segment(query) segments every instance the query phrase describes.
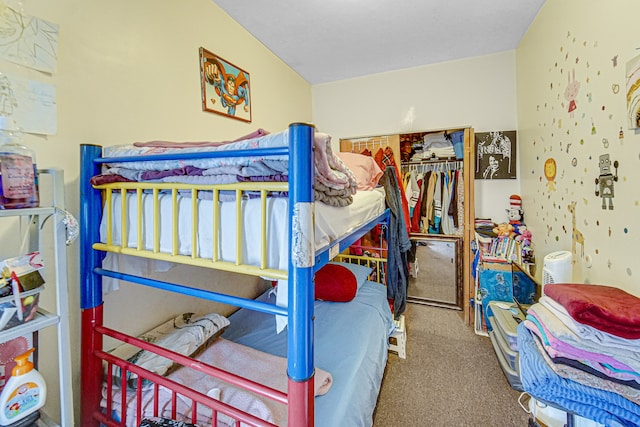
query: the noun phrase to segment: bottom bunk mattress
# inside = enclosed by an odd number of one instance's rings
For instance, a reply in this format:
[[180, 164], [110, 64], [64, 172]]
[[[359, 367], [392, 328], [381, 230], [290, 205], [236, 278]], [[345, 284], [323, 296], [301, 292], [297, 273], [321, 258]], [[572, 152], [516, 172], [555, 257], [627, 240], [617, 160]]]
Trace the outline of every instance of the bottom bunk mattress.
[[[387, 359], [388, 338], [394, 328], [392, 315], [387, 301], [386, 288], [380, 283], [365, 281], [352, 301], [344, 303], [315, 301], [314, 342], [315, 367], [331, 373], [332, 383], [328, 393], [315, 397], [315, 426], [372, 426], [373, 415]], [[287, 357], [287, 332], [277, 334], [274, 323], [268, 314], [240, 309], [229, 318], [231, 323], [223, 338], [278, 356]], [[259, 298], [275, 303], [275, 296], [267, 294]]]
[[[370, 426], [387, 359], [388, 338], [393, 329], [393, 320], [386, 296], [386, 288], [379, 283], [367, 281], [360, 274], [358, 290], [354, 299], [346, 303], [315, 301], [315, 332], [314, 351], [316, 371], [314, 376], [315, 394], [315, 424], [319, 426]], [[246, 309], [241, 309], [229, 317], [230, 323], [223, 335], [196, 357], [200, 361], [286, 393], [287, 385], [286, 367], [287, 332], [277, 334], [273, 316]], [[160, 385], [156, 393], [152, 385], [143, 386], [141, 390], [136, 390], [128, 380], [126, 413], [123, 417], [122, 393], [115, 380], [111, 394], [111, 403], [107, 403], [108, 385], [103, 386], [102, 410], [109, 408], [114, 419], [124, 421], [124, 425], [134, 427], [139, 425], [140, 417], [158, 416], [193, 422], [192, 401]], [[205, 374], [183, 367], [168, 374], [167, 378], [191, 389], [215, 398], [221, 402], [279, 426], [287, 426], [287, 411], [284, 405], [229, 384]], [[198, 427], [212, 426], [212, 411], [200, 405], [195, 417]], [[235, 426], [233, 419], [218, 412], [216, 426]], [[275, 296], [269, 291], [260, 296], [259, 300], [275, 304]], [[142, 408], [136, 408], [139, 400]]]

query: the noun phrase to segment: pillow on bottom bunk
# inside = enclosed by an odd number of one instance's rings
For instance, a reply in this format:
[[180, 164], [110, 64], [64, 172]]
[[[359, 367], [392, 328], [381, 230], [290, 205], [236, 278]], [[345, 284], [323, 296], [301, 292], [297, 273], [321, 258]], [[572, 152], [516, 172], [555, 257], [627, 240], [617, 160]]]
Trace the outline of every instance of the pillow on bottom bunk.
[[[186, 356], [193, 356], [206, 346], [209, 342], [221, 335], [229, 324], [229, 319], [217, 313], [212, 313], [202, 316], [198, 316], [193, 313], [184, 313], [137, 337], [145, 341]], [[141, 350], [136, 346], [129, 344], [123, 344], [112, 350], [111, 354], [157, 374], [164, 376], [171, 372], [176, 366], [175, 362], [149, 351]], [[113, 378], [116, 385], [120, 384], [121, 377], [120, 368], [114, 365], [113, 370]], [[130, 386], [135, 386], [137, 375], [127, 371], [127, 381]], [[143, 379], [143, 386], [149, 385], [149, 381]]]
[[355, 298], [357, 291], [357, 281], [355, 275], [348, 269], [342, 265], [334, 264], [327, 264], [315, 273], [314, 281], [315, 299], [326, 301], [339, 302], [349, 302]]
[[342, 266], [350, 271], [355, 276], [357, 285], [357, 289], [360, 289], [365, 282], [369, 279], [369, 277], [374, 268], [353, 263], [341, 262], [330, 262], [329, 265], [337, 265]]
[[[338, 262], [331, 262], [322, 268], [326, 268], [329, 265], [337, 265], [342, 266], [351, 272], [356, 277], [356, 291], [367, 281], [369, 276], [373, 270], [373, 268], [357, 264]], [[276, 292], [276, 305], [283, 307], [287, 307], [288, 297], [287, 280], [278, 280]], [[276, 329], [278, 333], [281, 333], [285, 328], [287, 324], [287, 317], [277, 315], [276, 318]], [[316, 291], [316, 298], [320, 299], [317, 295], [317, 288]], [[280, 290], [284, 288], [284, 292]]]
[[326, 265], [316, 272], [314, 280], [315, 282], [315, 298], [320, 300], [336, 302], [348, 302], [354, 299], [357, 292], [367, 279], [372, 270], [372, 268], [350, 263], [331, 262]]

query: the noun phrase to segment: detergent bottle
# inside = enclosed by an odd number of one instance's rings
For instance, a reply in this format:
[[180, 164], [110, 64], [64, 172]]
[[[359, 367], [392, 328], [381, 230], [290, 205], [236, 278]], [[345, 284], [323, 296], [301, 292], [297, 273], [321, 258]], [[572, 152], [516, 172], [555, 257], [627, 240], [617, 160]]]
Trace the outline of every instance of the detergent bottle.
[[41, 374], [35, 370], [32, 362], [28, 360], [29, 356], [36, 349], [32, 348], [24, 353], [14, 358], [16, 365], [12, 371], [12, 375], [5, 385], [3, 390], [0, 394], [0, 426], [7, 426], [20, 420], [39, 409], [44, 405], [46, 398], [46, 384]]

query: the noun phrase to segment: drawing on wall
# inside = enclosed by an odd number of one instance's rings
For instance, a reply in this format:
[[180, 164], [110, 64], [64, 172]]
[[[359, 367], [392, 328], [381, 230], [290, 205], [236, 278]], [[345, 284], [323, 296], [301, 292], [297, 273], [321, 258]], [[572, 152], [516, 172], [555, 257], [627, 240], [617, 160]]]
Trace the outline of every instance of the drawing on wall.
[[569, 101], [568, 111], [571, 118], [575, 117], [574, 116], [574, 112], [577, 108], [575, 100], [577, 98], [580, 87], [580, 82], [577, 81], [575, 77], [575, 69], [573, 69], [571, 75], [568, 74], [568, 84], [566, 88], [564, 96], [567, 101]]
[[614, 208], [613, 204], [614, 190], [614, 182], [618, 182], [618, 171], [619, 163], [617, 160], [613, 162], [613, 166], [615, 169], [615, 173], [612, 173], [611, 166], [612, 166], [609, 154], [603, 154], [599, 156], [599, 166], [600, 174], [595, 180], [596, 187], [595, 191], [595, 195], [602, 198], [602, 209], [606, 209], [613, 210]]
[[626, 88], [627, 110], [627, 115], [628, 125], [630, 129], [640, 128], [640, 54], [628, 62], [626, 68]]
[[11, 75], [0, 73], [0, 115], [12, 117], [23, 132], [36, 134], [53, 135], [57, 133], [57, 112], [55, 86]]
[[501, 131], [483, 132], [475, 133], [476, 166], [475, 179], [516, 179], [516, 130], [513, 131]]
[[548, 158], [544, 164], [544, 174], [547, 181], [547, 187], [549, 192], [555, 191], [555, 179], [557, 171], [556, 162], [554, 158]]
[[578, 230], [576, 223], [576, 211], [575, 213], [576, 206], [576, 202], [574, 201], [567, 206], [568, 210], [571, 214], [572, 218], [572, 252], [577, 255], [577, 245], [580, 244], [581, 246], [581, 251], [580, 256], [584, 258], [584, 237], [582, 232]]
[[200, 47], [200, 63], [202, 98], [202, 105], [203, 111], [216, 113], [247, 122], [251, 122], [250, 85], [250, 77], [248, 73], [209, 51]]
[[56, 24], [34, 17], [26, 15], [4, 4], [0, 4], [0, 57], [15, 63], [48, 73], [53, 73], [57, 65], [57, 53], [59, 28]]

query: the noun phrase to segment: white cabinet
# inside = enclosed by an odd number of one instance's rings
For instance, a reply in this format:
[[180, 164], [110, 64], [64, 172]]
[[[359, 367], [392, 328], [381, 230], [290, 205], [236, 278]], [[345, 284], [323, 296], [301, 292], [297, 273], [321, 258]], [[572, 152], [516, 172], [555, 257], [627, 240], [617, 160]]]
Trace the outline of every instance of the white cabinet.
[[[3, 256], [9, 251], [17, 251], [8, 256], [18, 256], [35, 251], [40, 251], [44, 257], [46, 282], [40, 297], [38, 312], [34, 319], [9, 329], [0, 330], [0, 344], [21, 336], [32, 336], [38, 357], [34, 356], [37, 369], [46, 377], [48, 405], [41, 409], [41, 419], [37, 422], [37, 426], [58, 426], [69, 427], [74, 425], [73, 416], [72, 383], [69, 327], [66, 243], [66, 227], [63, 221], [65, 217], [64, 206], [64, 186], [63, 171], [59, 169], [44, 169], [39, 171], [41, 200], [49, 206], [36, 208], [0, 210], [0, 229], [9, 233], [19, 228], [20, 239], [7, 238], [2, 244]], [[39, 331], [55, 329], [51, 336], [57, 347], [44, 346]], [[45, 413], [53, 401], [60, 403], [59, 416]], [[56, 372], [55, 366], [51, 369], [52, 360], [57, 360], [57, 378], [48, 378], [47, 372]], [[17, 253], [25, 249], [24, 253]]]

